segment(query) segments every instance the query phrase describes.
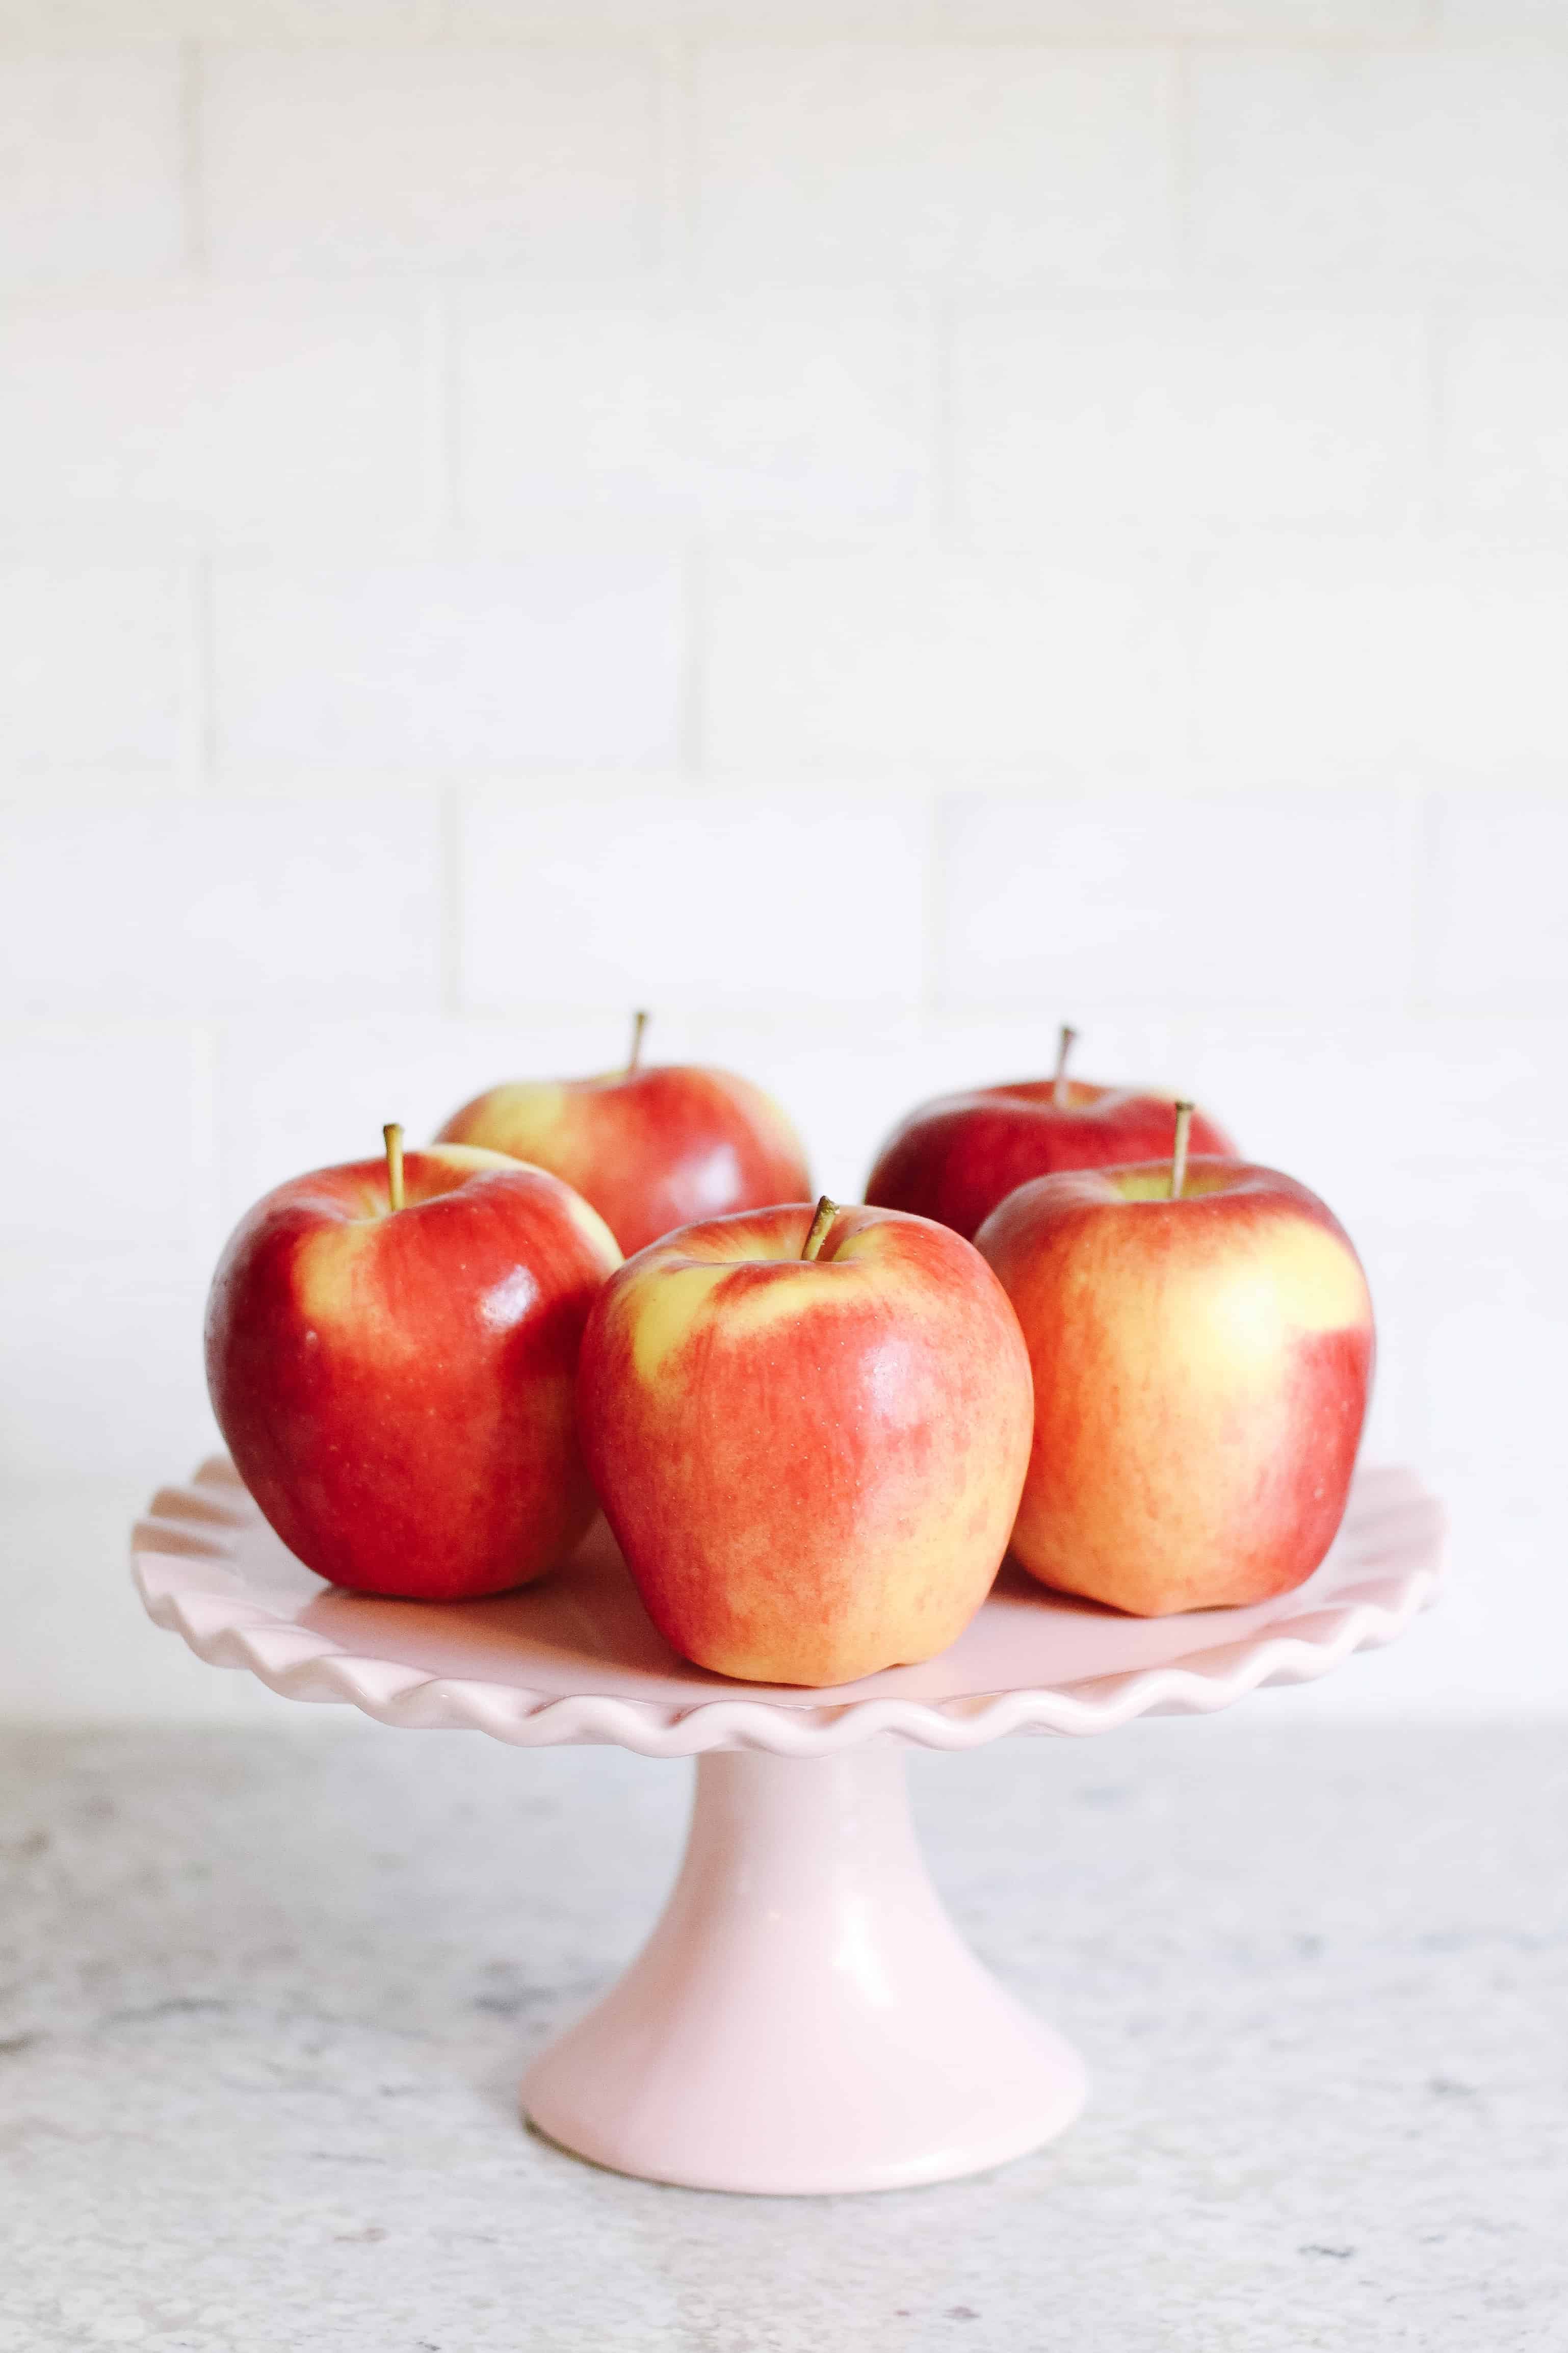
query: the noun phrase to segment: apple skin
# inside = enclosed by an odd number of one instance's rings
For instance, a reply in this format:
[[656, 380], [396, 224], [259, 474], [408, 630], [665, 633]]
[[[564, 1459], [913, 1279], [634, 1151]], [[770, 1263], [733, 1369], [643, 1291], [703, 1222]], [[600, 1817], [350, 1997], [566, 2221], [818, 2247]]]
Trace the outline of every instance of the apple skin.
[[609, 1281], [589, 1317], [578, 1374], [579, 1426], [589, 1470], [651, 1619], [671, 1647], [703, 1667], [748, 1681], [826, 1686], [931, 1656], [953, 1641], [984, 1600], [1004, 1556], [1029, 1452], [1032, 1409], [1026, 1352], [1014, 1314], [990, 1271], [969, 1244], [927, 1221], [863, 1207], [840, 1209], [815, 1263], [800, 1258], [813, 1210], [793, 1204], [699, 1224], [640, 1253]]
[[[1065, 1106], [1057, 1106], [1054, 1080], [1009, 1082], [942, 1097], [915, 1107], [884, 1142], [868, 1181], [866, 1200], [932, 1219], [971, 1240], [996, 1205], [1026, 1180], [1060, 1170], [1131, 1164], [1171, 1153], [1175, 1118], [1173, 1096], [1069, 1081]], [[1195, 1154], [1235, 1155], [1235, 1145], [1211, 1118], [1194, 1113], [1189, 1149]]]
[[1347, 1236], [1321, 1199], [1286, 1175], [1237, 1161], [1192, 1159], [1181, 1199], [1169, 1200], [1170, 1163], [1049, 1176], [1020, 1187], [984, 1223], [975, 1241], [1011, 1299], [1029, 1347], [1035, 1390], [1035, 1440], [1011, 1550], [1041, 1582], [1144, 1616], [1260, 1600], [1297, 1587], [1318, 1567], [1341, 1524], [1363, 1426], [1374, 1356], [1373, 1319], [1363, 1272]]
[[206, 1366], [213, 1408], [242, 1479], [281, 1541], [316, 1573], [359, 1591], [436, 1600], [496, 1593], [534, 1578], [559, 1560], [588, 1526], [595, 1502], [574, 1435], [573, 1390], [580, 1337], [594, 1299], [621, 1256], [604, 1221], [555, 1176], [498, 1155], [449, 1146], [406, 1155], [405, 1207], [392, 1213], [383, 1160], [315, 1171], [273, 1189], [240, 1222], [220, 1260], [206, 1309]]
[[763, 1091], [733, 1073], [694, 1066], [652, 1066], [576, 1081], [519, 1082], [494, 1087], [449, 1118], [437, 1138], [501, 1151], [554, 1171], [598, 1210], [628, 1256], [679, 1226], [719, 1215], [799, 1198], [812, 1190], [803, 1148], [784, 1113]]

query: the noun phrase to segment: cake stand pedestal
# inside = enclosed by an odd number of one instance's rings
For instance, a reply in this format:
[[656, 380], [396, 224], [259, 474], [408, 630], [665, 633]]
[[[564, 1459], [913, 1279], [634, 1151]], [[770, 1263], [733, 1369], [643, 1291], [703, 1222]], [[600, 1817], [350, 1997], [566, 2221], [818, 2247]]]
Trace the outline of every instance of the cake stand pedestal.
[[912, 2186], [982, 2170], [1051, 2139], [1082, 2106], [1086, 2079], [1074, 2052], [1006, 1994], [961, 1940], [931, 1885], [913, 1835], [901, 1747], [968, 1748], [1013, 1733], [1095, 1734], [1150, 1713], [1212, 1713], [1266, 1683], [1306, 1681], [1402, 1630], [1435, 1592], [1442, 1548], [1442, 1513], [1408, 1472], [1361, 1472], [1339, 1540], [1315, 1577], [1293, 1593], [1254, 1607], [1142, 1621], [1042, 1590], [1009, 1566], [966, 1633], [941, 1658], [823, 1693], [737, 1683], [682, 1662], [653, 1630], [603, 1522], [571, 1560], [535, 1587], [484, 1602], [436, 1605], [372, 1599], [324, 1585], [280, 1546], [225, 1460], [158, 1493], [133, 1537], [133, 1571], [148, 1612], [212, 1664], [247, 1669], [291, 1699], [345, 1702], [403, 1728], [475, 1728], [520, 1747], [598, 1741], [699, 1761], [689, 1843], [675, 1889], [645, 1948], [606, 1996], [534, 2061], [521, 2088], [525, 2115], [545, 2135], [603, 2166], [683, 2186], [772, 2194]]

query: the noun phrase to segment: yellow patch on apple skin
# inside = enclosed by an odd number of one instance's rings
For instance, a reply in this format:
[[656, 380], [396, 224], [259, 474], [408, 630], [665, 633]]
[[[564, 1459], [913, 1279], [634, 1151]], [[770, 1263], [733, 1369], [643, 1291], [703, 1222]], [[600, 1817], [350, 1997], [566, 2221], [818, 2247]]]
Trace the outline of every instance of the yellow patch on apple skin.
[[1371, 1303], [1364, 1275], [1352, 1251], [1342, 1239], [1323, 1227], [1302, 1219], [1279, 1225], [1268, 1236], [1265, 1262], [1273, 1285], [1277, 1313], [1282, 1322], [1303, 1333], [1321, 1333], [1371, 1323]]
[[648, 1388], [657, 1385], [667, 1364], [685, 1343], [718, 1289], [732, 1271], [732, 1265], [689, 1263], [651, 1271], [636, 1291], [627, 1291], [621, 1302], [623, 1314], [632, 1314], [632, 1362], [637, 1377]]
[[852, 1261], [874, 1261], [891, 1253], [898, 1257], [901, 1246], [899, 1228], [894, 1220], [882, 1217], [866, 1222], [844, 1234], [842, 1240], [836, 1239], [836, 1231], [831, 1229], [825, 1250], [827, 1263], [840, 1266]]
[[[1281, 1350], [1296, 1338], [1370, 1325], [1373, 1313], [1363, 1274], [1349, 1247], [1330, 1230], [1304, 1220], [1281, 1221], [1258, 1229], [1249, 1249], [1217, 1261], [1205, 1256], [1163, 1267], [1141, 1293], [1122, 1294], [1116, 1306], [1111, 1344], [1134, 1383], [1145, 1366], [1153, 1390], [1181, 1398], [1186, 1386], [1176, 1367], [1184, 1362], [1196, 1384], [1192, 1397], [1207, 1399], [1219, 1392], [1241, 1398], [1277, 1377]], [[1080, 1278], [1094, 1282], [1094, 1272], [1085, 1267]]]
[[[606, 1274], [613, 1271], [624, 1262], [620, 1246], [605, 1220], [584, 1198], [563, 1180], [560, 1180], [567, 1198], [564, 1205], [574, 1225], [604, 1265]], [[514, 1160], [508, 1165], [519, 1165]]]
[[293, 1259], [293, 1276], [300, 1315], [310, 1328], [333, 1330], [345, 1324], [363, 1324], [367, 1308], [374, 1314], [380, 1313], [380, 1292], [376, 1285], [364, 1286], [360, 1278], [367, 1252], [374, 1252], [382, 1219], [378, 1217], [326, 1226], [304, 1236]]
[[[1152, 1164], [1113, 1172], [1103, 1177], [1107, 1198], [1115, 1197], [1128, 1202], [1169, 1200], [1171, 1172], [1166, 1164]], [[1191, 1199], [1233, 1189], [1233, 1174], [1226, 1166], [1205, 1168], [1188, 1166], [1182, 1198]]]
[[[835, 1283], [842, 1295], [863, 1293], [853, 1268], [836, 1261], [800, 1262], [795, 1250], [739, 1261], [688, 1259], [649, 1270], [635, 1294], [627, 1293], [625, 1311], [634, 1314], [631, 1358], [639, 1379], [652, 1387], [729, 1285], [722, 1310], [722, 1335], [726, 1348], [743, 1347], [772, 1328], [824, 1305], [825, 1284]], [[771, 1270], [763, 1280], [743, 1280], [762, 1261]]]
[[469, 1175], [491, 1168], [503, 1169], [515, 1165], [515, 1156], [494, 1149], [459, 1143], [437, 1143], [420, 1149], [418, 1158], [433, 1160], [452, 1170], [460, 1183]]
[[447, 1134], [461, 1125], [461, 1142], [480, 1144], [517, 1158], [526, 1159], [558, 1133], [568, 1113], [570, 1099], [566, 1086], [559, 1082], [515, 1082], [497, 1086], [457, 1119], [447, 1124]]

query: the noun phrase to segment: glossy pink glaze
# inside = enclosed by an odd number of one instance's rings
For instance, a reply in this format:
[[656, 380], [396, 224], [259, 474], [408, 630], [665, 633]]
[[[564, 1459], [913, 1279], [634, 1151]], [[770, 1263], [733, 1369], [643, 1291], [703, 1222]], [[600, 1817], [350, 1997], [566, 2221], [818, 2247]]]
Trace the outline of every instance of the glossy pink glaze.
[[776, 1106], [748, 1082], [719, 1070], [683, 1066], [650, 1066], [632, 1072], [560, 1082], [565, 1108], [545, 1132], [531, 1118], [521, 1124], [505, 1089], [492, 1089], [458, 1111], [443, 1127], [438, 1139], [511, 1152], [562, 1176], [598, 1210], [628, 1256], [679, 1227], [716, 1216], [805, 1198], [813, 1188], [804, 1154]]
[[[588, 1323], [578, 1378], [579, 1424], [589, 1469], [652, 1620], [673, 1647], [707, 1667], [756, 1680], [827, 1684], [932, 1654], [952, 1641], [983, 1600], [1003, 1556], [1029, 1447], [1030, 1394], [1023, 1339], [1000, 1286], [973, 1248], [941, 1227], [881, 1209], [841, 1209], [815, 1265], [799, 1259], [812, 1212], [803, 1204], [695, 1226], [634, 1258], [606, 1287]], [[697, 1314], [650, 1377], [638, 1353], [675, 1298], [712, 1276]]]
[[546, 2134], [600, 2164], [654, 2179], [738, 2192], [793, 2194], [892, 2189], [981, 2171], [1051, 2139], [1073, 2121], [1086, 2096], [1083, 2065], [1061, 2038], [1026, 2013], [962, 1942], [931, 1883], [912, 1833], [901, 1758], [893, 1747], [862, 1746], [847, 1753], [785, 1763], [766, 1756], [711, 1755], [699, 1760], [691, 1831], [679, 1883], [648, 1944], [607, 1996], [534, 2061], [521, 2086], [525, 2113]]
[[[1342, 1519], [1365, 1412], [1375, 1347], [1371, 1309], [1352, 1243], [1324, 1203], [1290, 1176], [1242, 1163], [1199, 1157], [1189, 1163], [1189, 1184], [1214, 1186], [1174, 1199], [1122, 1198], [1117, 1178], [1165, 1176], [1164, 1161], [1132, 1170], [1064, 1172], [1016, 1188], [982, 1226], [975, 1241], [1011, 1298], [1028, 1344], [1035, 1390], [1034, 1440], [1012, 1552], [1042, 1582], [1145, 1615], [1259, 1601], [1299, 1586], [1321, 1563]], [[1353, 1310], [1334, 1328], [1292, 1328], [1274, 1280], [1303, 1225], [1332, 1239]]]
[[464, 1170], [465, 1155], [408, 1154], [405, 1208], [388, 1215], [385, 1166], [373, 1161], [316, 1172], [279, 1187], [250, 1210], [226, 1246], [213, 1282], [206, 1316], [206, 1367], [214, 1410], [244, 1482], [285, 1544], [318, 1574], [361, 1591], [442, 1599], [499, 1592], [540, 1574], [587, 1527], [594, 1499], [576, 1443], [571, 1397], [581, 1334], [594, 1298], [616, 1261], [613, 1245], [554, 1176], [501, 1163]]
[[[1029, 1179], [1063, 1170], [1129, 1164], [1170, 1155], [1176, 1119], [1173, 1098], [1131, 1090], [1069, 1082], [1066, 1107], [1056, 1106], [1054, 1080], [1013, 1082], [950, 1095], [916, 1107], [882, 1145], [865, 1188], [867, 1201], [936, 1219], [969, 1239], [1005, 1196]], [[1193, 1120], [1189, 1149], [1194, 1153], [1234, 1155], [1236, 1146], [1214, 1121], [1199, 1112]]]

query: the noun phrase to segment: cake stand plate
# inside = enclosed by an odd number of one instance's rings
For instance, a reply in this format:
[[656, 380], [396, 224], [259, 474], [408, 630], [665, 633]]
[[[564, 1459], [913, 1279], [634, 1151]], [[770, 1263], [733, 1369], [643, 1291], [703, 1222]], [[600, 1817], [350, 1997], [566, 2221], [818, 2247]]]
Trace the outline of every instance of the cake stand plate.
[[1361, 1471], [1340, 1537], [1314, 1577], [1292, 1593], [1256, 1606], [1142, 1621], [1042, 1589], [1008, 1564], [979, 1616], [940, 1658], [825, 1692], [739, 1683], [683, 1662], [652, 1629], [603, 1521], [563, 1567], [525, 1590], [486, 1601], [443, 1605], [372, 1599], [329, 1586], [297, 1561], [268, 1530], [228, 1461], [214, 1459], [187, 1485], [161, 1490], [133, 1536], [133, 1574], [148, 1612], [211, 1664], [246, 1669], [289, 1699], [344, 1702], [400, 1728], [473, 1728], [517, 1746], [609, 1742], [650, 1757], [696, 1757], [696, 1789], [687, 1850], [674, 1891], [645, 1948], [608, 1995], [535, 2060], [522, 2085], [524, 2113], [551, 2139], [616, 2170], [693, 2187], [774, 2194], [904, 2187], [979, 2171], [1043, 2144], [1073, 2120], [1086, 2092], [1077, 2054], [1007, 1995], [962, 1942], [930, 1884], [912, 1832], [902, 1771], [902, 1746], [966, 1749], [1014, 1733], [1090, 1735], [1152, 1713], [1214, 1713], [1264, 1683], [1308, 1681], [1402, 1630], [1436, 1589], [1444, 1536], [1441, 1509], [1407, 1472]]

